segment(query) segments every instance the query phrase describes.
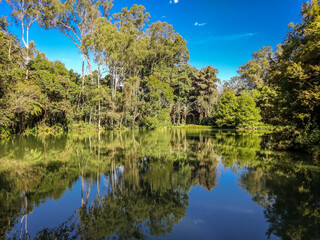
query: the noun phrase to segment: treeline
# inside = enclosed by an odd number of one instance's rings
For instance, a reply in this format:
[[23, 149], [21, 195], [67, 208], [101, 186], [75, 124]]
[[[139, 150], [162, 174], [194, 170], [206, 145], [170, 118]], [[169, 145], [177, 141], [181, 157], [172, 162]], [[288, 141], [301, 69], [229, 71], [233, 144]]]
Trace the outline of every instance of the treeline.
[[[217, 84], [219, 80], [216, 75], [218, 71], [210, 66], [199, 71], [188, 64], [189, 54], [185, 41], [168, 23], [158, 21], [148, 25], [150, 15], [143, 6], [134, 5], [129, 9], [123, 8], [121, 12], [111, 15], [112, 1], [91, 0], [93, 1], [24, 1], [24, 5], [19, 1], [10, 1], [13, 10], [12, 15], [25, 31], [22, 35], [23, 48], [19, 42], [7, 29], [8, 24], [5, 18], [1, 18], [1, 67], [2, 71], [0, 95], [1, 101], [1, 116], [0, 123], [2, 133], [22, 133], [27, 129], [53, 127], [57, 129], [67, 129], [75, 123], [85, 123], [93, 126], [114, 129], [126, 127], [133, 128], [142, 127], [153, 128], [190, 123], [206, 123], [212, 114], [214, 105], [218, 97]], [[67, 70], [60, 61], [50, 62], [43, 53], [39, 53], [35, 48], [35, 43], [28, 40], [30, 26], [36, 21], [46, 29], [53, 28], [65, 34], [69, 40], [77, 46], [82, 56], [82, 75]]]
[[[7, 1], [12, 7], [12, 15], [22, 30], [22, 47], [16, 38], [8, 31], [6, 18], [1, 17], [0, 54], [1, 81], [0, 90], [0, 134], [22, 133], [31, 129], [47, 129], [66, 130], [77, 123], [110, 129], [146, 127], [150, 129], [174, 125], [182, 125], [190, 123], [236, 128], [256, 128], [264, 124], [279, 126], [277, 132], [277, 147], [284, 148], [308, 149], [319, 156], [320, 134], [320, 76], [320, 49], [319, 45], [320, 5], [318, 0], [303, 4], [300, 23], [292, 24], [285, 40], [274, 50], [270, 47], [265, 47], [254, 53], [251, 60], [239, 67], [238, 76], [225, 83], [218, 93], [220, 81], [217, 77], [218, 70], [210, 66], [199, 70], [188, 65], [189, 55], [185, 40], [167, 23], [158, 21], [149, 24], [150, 15], [142, 5], [134, 5], [129, 9], [124, 7], [120, 13], [112, 13], [113, 1], [92, 0], [88, 1], [31, 0], [29, 1]], [[54, 29], [64, 34], [78, 49], [82, 57], [82, 70], [81, 75], [69, 70], [59, 61], [52, 62], [36, 50], [34, 41], [29, 41], [29, 30], [36, 21], [44, 29]]]

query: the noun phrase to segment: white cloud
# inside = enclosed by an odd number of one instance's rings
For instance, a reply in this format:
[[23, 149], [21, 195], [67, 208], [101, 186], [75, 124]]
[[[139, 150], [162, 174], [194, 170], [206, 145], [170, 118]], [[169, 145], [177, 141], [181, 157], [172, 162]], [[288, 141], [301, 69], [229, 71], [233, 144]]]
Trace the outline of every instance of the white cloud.
[[259, 33], [242, 33], [240, 34], [236, 34], [226, 35], [211, 37], [204, 39], [203, 39], [199, 41], [193, 41], [192, 43], [196, 44], [200, 44], [217, 41], [233, 41], [243, 39], [247, 39], [253, 37]]
[[193, 221], [195, 225], [196, 224], [201, 224], [205, 222], [201, 219], [197, 219]]
[[244, 33], [242, 34], [237, 34], [225, 36], [221, 37], [225, 40], [236, 40], [246, 38], [255, 36], [258, 33]]
[[174, 3], [175, 4], [176, 4], [180, 1], [178, 0], [170, 0], [170, 4]]
[[207, 25], [207, 23], [201, 23], [195, 22], [194, 26], [199, 26], [199, 27]]

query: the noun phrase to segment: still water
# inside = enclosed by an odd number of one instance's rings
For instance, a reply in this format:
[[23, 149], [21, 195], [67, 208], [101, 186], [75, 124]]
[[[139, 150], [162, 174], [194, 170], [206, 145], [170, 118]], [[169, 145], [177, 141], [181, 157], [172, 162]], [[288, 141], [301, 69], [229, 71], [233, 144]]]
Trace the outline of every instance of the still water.
[[110, 132], [102, 134], [72, 134], [59, 136], [15, 137], [9, 141], [0, 143], [0, 238], [11, 239], [247, 239], [320, 239], [320, 168], [312, 163], [307, 157], [301, 154], [268, 150], [268, 137], [255, 133], [241, 133], [206, 130], [192, 130], [175, 129], [154, 131]]

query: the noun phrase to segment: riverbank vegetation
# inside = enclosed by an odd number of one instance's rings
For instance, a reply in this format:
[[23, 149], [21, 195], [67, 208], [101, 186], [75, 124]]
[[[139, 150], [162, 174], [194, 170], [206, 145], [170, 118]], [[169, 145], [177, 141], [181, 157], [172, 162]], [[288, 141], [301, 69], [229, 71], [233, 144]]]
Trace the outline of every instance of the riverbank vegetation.
[[[199, 70], [188, 64], [189, 54], [186, 41], [169, 23], [158, 21], [150, 23], [151, 16], [142, 5], [134, 5], [130, 8], [123, 8], [121, 12], [112, 14], [113, 2], [97, 0], [83, 1], [14, 1], [7, 1], [12, 7], [12, 16], [22, 30], [21, 41], [8, 30], [9, 24], [5, 16], [0, 19], [0, 136], [33, 131], [61, 132], [76, 128], [85, 128], [89, 125], [99, 129], [147, 128], [151, 129], [189, 124], [209, 125], [217, 127], [251, 129], [266, 124], [275, 126], [274, 142], [277, 148], [288, 149], [309, 150], [317, 160], [320, 155], [320, 49], [319, 45], [320, 31], [320, 5], [318, 0], [305, 3], [302, 7], [301, 22], [291, 25], [284, 42], [275, 48], [265, 47], [253, 53], [253, 58], [238, 68], [238, 75], [227, 82], [221, 83], [217, 76], [218, 70], [210, 65]], [[68, 69], [58, 60], [52, 62], [45, 55], [36, 49], [36, 43], [30, 40], [29, 31], [35, 23], [46, 29], [54, 29], [62, 34], [77, 47], [82, 57], [82, 70], [80, 74]]]

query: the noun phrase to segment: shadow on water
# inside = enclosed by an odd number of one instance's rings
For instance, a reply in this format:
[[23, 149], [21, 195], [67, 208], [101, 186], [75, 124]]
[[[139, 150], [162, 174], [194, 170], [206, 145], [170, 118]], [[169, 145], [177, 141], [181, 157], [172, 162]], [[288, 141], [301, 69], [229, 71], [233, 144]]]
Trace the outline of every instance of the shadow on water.
[[[285, 239], [320, 239], [320, 168], [311, 164], [305, 156], [283, 152], [275, 152], [262, 148], [265, 140], [263, 134], [222, 131], [172, 129], [168, 130], [119, 132], [112, 131], [99, 135], [72, 134], [55, 137], [16, 137], [9, 141], [0, 143], [0, 235], [10, 239], [75, 239], [79, 238], [90, 239], [110, 238], [125, 239], [143, 239], [151, 237], [168, 236], [187, 216], [187, 208], [191, 208], [189, 194], [194, 187], [200, 186], [202, 190], [213, 192], [218, 187], [221, 170], [218, 166], [230, 170], [237, 178], [238, 188], [245, 190], [251, 197], [253, 201], [263, 208], [264, 216], [269, 225], [263, 236]], [[30, 223], [30, 218], [37, 208], [44, 207], [52, 200], [58, 201], [77, 199], [78, 203], [68, 206], [69, 216], [63, 221], [53, 221], [50, 227], [36, 227]]]

